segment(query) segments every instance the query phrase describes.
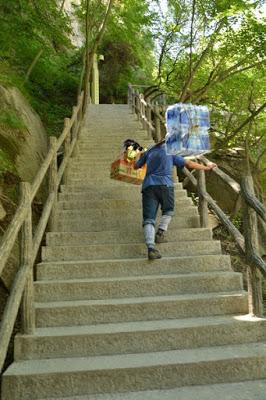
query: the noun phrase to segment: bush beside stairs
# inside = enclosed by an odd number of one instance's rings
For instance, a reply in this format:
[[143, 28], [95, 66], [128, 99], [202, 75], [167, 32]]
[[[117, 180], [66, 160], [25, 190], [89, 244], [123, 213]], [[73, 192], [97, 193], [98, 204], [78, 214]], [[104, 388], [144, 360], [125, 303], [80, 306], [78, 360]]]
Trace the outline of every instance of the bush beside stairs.
[[221, 254], [220, 242], [213, 240], [211, 230], [200, 228], [197, 210], [179, 182], [175, 184], [176, 212], [168, 233], [168, 243], [159, 244], [163, 259], [149, 262], [143, 240], [140, 187], [109, 179], [110, 164], [117, 156], [124, 140], [131, 137], [146, 145], [151, 143], [126, 105], [91, 105], [82, 129], [77, 147], [69, 165], [65, 184], [61, 186], [57, 208], [55, 231], [47, 233], [45, 246], [42, 250], [42, 262], [37, 265], [37, 278], [35, 284], [36, 332], [33, 336], [17, 335], [15, 339], [15, 360], [2, 376], [2, 400], [123, 400], [210, 400], [266, 400], [266, 367], [265, 320], [248, 316], [248, 297], [242, 286], [242, 276], [231, 269], [229, 256]]

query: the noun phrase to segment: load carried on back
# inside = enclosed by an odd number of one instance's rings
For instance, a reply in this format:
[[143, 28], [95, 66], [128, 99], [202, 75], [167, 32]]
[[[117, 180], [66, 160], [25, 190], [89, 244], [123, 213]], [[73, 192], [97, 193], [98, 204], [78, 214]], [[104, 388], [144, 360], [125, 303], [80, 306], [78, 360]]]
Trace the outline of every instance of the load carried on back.
[[210, 152], [210, 147], [209, 136], [208, 131], [210, 127], [210, 119], [208, 107], [203, 105], [196, 105], [190, 104], [178, 103], [168, 107], [166, 111], [166, 116], [167, 134], [165, 138], [167, 154], [187, 156], [193, 155], [195, 156]]

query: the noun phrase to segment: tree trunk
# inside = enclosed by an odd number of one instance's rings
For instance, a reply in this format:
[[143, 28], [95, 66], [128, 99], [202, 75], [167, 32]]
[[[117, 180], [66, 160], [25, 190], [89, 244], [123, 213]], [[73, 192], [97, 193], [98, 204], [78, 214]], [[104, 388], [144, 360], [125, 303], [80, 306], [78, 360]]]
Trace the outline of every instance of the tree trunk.
[[32, 71], [37, 63], [43, 52], [43, 49], [41, 49], [37, 54], [34, 59], [27, 71], [25, 79], [24, 78], [24, 83], [29, 80], [30, 75]]
[[89, 88], [91, 79], [93, 63], [94, 56], [101, 41], [103, 36], [108, 18], [109, 17], [114, 0], [109, 0], [103, 22], [96, 37], [93, 45], [91, 51], [89, 51], [88, 40], [88, 19], [89, 1], [87, 0], [86, 24], [86, 64], [84, 84], [84, 97], [83, 110], [83, 114], [86, 112], [89, 101]]
[[79, 84], [77, 96], [78, 97], [80, 96], [82, 89], [84, 78], [86, 63], [86, 48], [85, 48], [83, 53], [82, 62], [82, 68]]
[[66, 0], [62, 0], [62, 2], [60, 8], [60, 13], [62, 13], [64, 9], [65, 1]]

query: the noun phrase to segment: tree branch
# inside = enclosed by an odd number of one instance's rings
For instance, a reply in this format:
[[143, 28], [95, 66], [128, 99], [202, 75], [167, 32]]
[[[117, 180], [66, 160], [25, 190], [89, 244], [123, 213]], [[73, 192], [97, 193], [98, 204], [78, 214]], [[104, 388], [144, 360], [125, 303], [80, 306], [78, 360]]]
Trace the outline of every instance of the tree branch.
[[211, 80], [210, 81], [210, 76], [204, 86], [190, 94], [192, 98], [196, 93], [198, 95], [194, 99], [195, 102], [199, 101], [203, 95], [205, 95], [208, 90], [215, 84], [219, 83], [234, 75], [255, 67], [264, 63], [265, 63], [265, 60], [264, 60], [249, 65], [240, 69], [236, 69], [241, 65], [241, 61], [235, 64], [231, 67], [224, 71], [222, 74], [218, 75], [213, 75], [215, 79]]
[[[91, 77], [92, 70], [93, 64], [93, 59], [94, 55], [97, 51], [98, 46], [102, 39], [108, 18], [111, 12], [111, 9], [114, 2], [114, 0], [109, 0], [103, 20], [103, 21], [94, 41], [91, 51], [89, 53], [88, 45], [88, 41], [87, 44], [87, 54], [86, 61], [85, 80], [84, 97], [83, 112], [86, 112], [87, 107], [89, 99], [88, 98], [89, 84]], [[87, 17], [88, 15], [88, 0], [87, 1]], [[86, 34], [88, 34], [87, 31]], [[88, 16], [87, 19], [88, 21]]]
[[266, 148], [263, 149], [263, 150], [259, 155], [257, 159], [254, 167], [257, 169], [259, 165], [260, 161], [262, 158], [266, 153]]
[[243, 122], [238, 128], [234, 130], [230, 136], [229, 135], [228, 140], [230, 140], [234, 137], [235, 137], [237, 133], [238, 133], [248, 124], [252, 121], [253, 121], [256, 116], [261, 112], [263, 111], [266, 106], [266, 102], [265, 102], [244, 121]]
[[201, 54], [195, 65], [192, 69], [191, 73], [190, 73], [188, 78], [183, 87], [181, 96], [180, 101], [182, 102], [186, 100], [187, 100], [187, 92], [191, 85], [195, 74], [205, 59], [205, 58], [213, 46], [215, 42], [215, 39], [217, 35], [220, 31], [224, 25], [226, 18], [223, 18], [223, 19], [219, 21], [215, 30], [211, 36], [209, 42]]
[[28, 80], [32, 71], [37, 63], [43, 52], [43, 49], [41, 49], [37, 54], [34, 59], [27, 71], [24, 81], [24, 83]]
[[62, 1], [60, 8], [60, 12], [59, 10], [60, 14], [64, 11], [62, 10], [64, 10], [65, 0], [62, 0]]
[[192, 13], [191, 20], [190, 37], [190, 56], [189, 54], [190, 61], [189, 65], [190, 77], [192, 74], [192, 61], [193, 43], [193, 29], [195, 14], [196, 0], [193, 0], [192, 5]]

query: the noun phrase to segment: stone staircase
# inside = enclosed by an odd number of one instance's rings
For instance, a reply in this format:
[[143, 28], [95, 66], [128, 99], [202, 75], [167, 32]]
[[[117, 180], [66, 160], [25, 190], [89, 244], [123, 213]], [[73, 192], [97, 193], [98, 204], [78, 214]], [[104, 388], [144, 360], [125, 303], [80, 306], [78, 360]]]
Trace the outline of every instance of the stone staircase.
[[220, 242], [212, 240], [211, 230], [199, 228], [199, 214], [179, 182], [175, 185], [176, 213], [169, 230], [169, 242], [159, 246], [164, 258], [152, 262], [147, 260], [146, 248], [143, 242], [140, 187], [109, 179], [110, 164], [117, 155], [124, 139], [132, 137], [144, 144], [150, 143], [125, 105], [91, 106], [81, 133], [77, 149], [69, 166], [66, 184], [62, 186], [57, 209], [56, 231], [47, 233], [46, 245], [42, 250], [42, 262], [37, 266], [35, 287], [36, 333], [31, 336], [17, 335], [15, 341], [15, 361], [4, 374], [2, 382], [2, 400], [9, 400], [147, 400], [210, 400], [266, 400], [266, 367], [265, 320], [247, 316], [247, 293], [243, 291], [241, 275], [232, 271], [229, 257], [221, 254]]

